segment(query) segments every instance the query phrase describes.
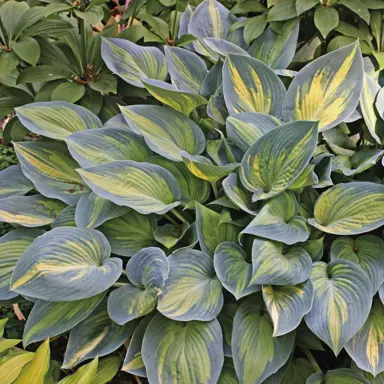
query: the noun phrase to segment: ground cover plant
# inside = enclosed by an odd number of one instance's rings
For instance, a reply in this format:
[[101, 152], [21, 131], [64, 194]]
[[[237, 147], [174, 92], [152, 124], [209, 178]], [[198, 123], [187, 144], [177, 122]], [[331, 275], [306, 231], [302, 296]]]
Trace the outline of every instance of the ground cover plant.
[[[384, 171], [384, 95], [381, 76], [383, 57], [382, 1], [325, 1], [309, 0], [221, 2], [144, 1], [112, 5], [104, 1], [32, 3], [10, 1], [0, 7], [3, 50], [0, 54], [0, 109], [7, 120], [2, 137], [7, 165], [0, 173], [0, 219], [6, 231], [0, 238], [0, 304], [25, 304], [29, 311], [21, 338], [7, 334], [7, 319], [0, 321], [0, 376], [7, 383], [112, 383], [119, 370], [127, 373], [122, 382], [214, 384], [379, 383], [384, 382]], [[7, 24], [5, 16], [14, 13], [29, 20], [33, 34], [18, 20]]]

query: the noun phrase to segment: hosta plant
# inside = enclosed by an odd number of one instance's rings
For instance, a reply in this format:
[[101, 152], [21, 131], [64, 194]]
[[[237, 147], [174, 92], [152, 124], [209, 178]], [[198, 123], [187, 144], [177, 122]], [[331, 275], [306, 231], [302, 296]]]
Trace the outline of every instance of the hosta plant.
[[[70, 331], [62, 368], [67, 369], [116, 351], [129, 339], [122, 370], [156, 383], [211, 383], [366, 383], [384, 379], [384, 345], [384, 245], [381, 228], [384, 224], [383, 145], [383, 92], [371, 72], [364, 72], [363, 58], [358, 41], [316, 59], [296, 72], [287, 69], [295, 56], [299, 23], [287, 23], [278, 43], [270, 49], [257, 38], [249, 45], [242, 28], [232, 27], [239, 22], [220, 2], [206, 0], [195, 8], [188, 7], [180, 19], [179, 37], [189, 34], [197, 38], [185, 47], [145, 47], [120, 38], [102, 38], [101, 55], [108, 69], [130, 85], [146, 93], [146, 104], [119, 105], [121, 113], [104, 123], [89, 109], [62, 101], [35, 102], [15, 109], [20, 123], [34, 135], [33, 140], [13, 142], [20, 165], [13, 165], [0, 173], [0, 221], [13, 224], [16, 229], [0, 238], [0, 299], [13, 301], [19, 294], [34, 303], [23, 333], [24, 347]], [[333, 370], [315, 360], [325, 348], [335, 356], [343, 356], [342, 368]], [[268, 33], [278, 38], [271, 28]]]

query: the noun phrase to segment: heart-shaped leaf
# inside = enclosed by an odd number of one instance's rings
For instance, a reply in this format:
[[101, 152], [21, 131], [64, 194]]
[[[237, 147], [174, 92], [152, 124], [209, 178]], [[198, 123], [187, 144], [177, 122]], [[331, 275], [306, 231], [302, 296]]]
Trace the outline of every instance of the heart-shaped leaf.
[[29, 179], [25, 177], [21, 170], [20, 165], [13, 165], [6, 168], [0, 172], [0, 199], [2, 199], [10, 197], [21, 196], [25, 195], [34, 188], [34, 186]]

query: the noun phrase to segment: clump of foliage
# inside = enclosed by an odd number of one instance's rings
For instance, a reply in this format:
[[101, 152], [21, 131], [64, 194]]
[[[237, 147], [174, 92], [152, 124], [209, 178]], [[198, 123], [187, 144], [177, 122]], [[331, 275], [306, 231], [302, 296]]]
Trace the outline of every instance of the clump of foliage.
[[[5, 133], [20, 162], [0, 171], [0, 220], [16, 228], [0, 238], [0, 299], [11, 302], [21, 296], [34, 303], [23, 333], [23, 347], [44, 341], [34, 355], [12, 347], [0, 357], [0, 375], [5, 369], [2, 362], [14, 361], [13, 352], [24, 357], [19, 373], [25, 377], [39, 361], [45, 361], [43, 378], [49, 370], [49, 339], [70, 332], [61, 368], [70, 369], [94, 358], [80, 369], [97, 373], [98, 358], [115, 352], [129, 339], [122, 370], [138, 377], [147, 377], [149, 383], [248, 383], [375, 383], [384, 378], [384, 245], [382, 229], [384, 222], [383, 148], [384, 104], [380, 78], [382, 46], [381, 1], [371, 0], [358, 9], [349, 1], [245, 1], [234, 4], [207, 0], [191, 5], [163, 0], [154, 11], [152, 2], [133, 3], [134, 7], [117, 6], [117, 17], [111, 23], [104, 3], [53, 3], [43, 8], [45, 18], [80, 26], [57, 36], [25, 36], [36, 40], [42, 52], [33, 64], [19, 55], [6, 92], [24, 92], [26, 102], [9, 105], [5, 114], [14, 114]], [[7, 48], [24, 40], [6, 30]], [[345, 23], [360, 18], [357, 28]], [[301, 29], [300, 22], [313, 27]]]

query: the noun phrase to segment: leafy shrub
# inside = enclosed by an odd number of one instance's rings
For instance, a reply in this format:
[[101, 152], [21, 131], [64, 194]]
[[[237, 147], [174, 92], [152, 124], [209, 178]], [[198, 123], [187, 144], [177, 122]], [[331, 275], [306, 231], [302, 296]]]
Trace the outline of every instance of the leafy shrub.
[[[325, 38], [333, 28], [325, 25], [351, 5], [342, 1], [331, 11], [314, 1], [282, 1], [270, 8], [252, 0], [238, 3], [230, 10], [214, 0], [206, 0], [195, 7], [188, 6], [182, 15], [162, 9], [159, 17], [137, 12], [142, 23], [137, 31], [140, 39], [134, 39], [130, 27], [119, 34], [87, 35], [88, 54], [94, 46], [99, 77], [89, 73], [90, 55], [81, 60], [82, 35], [72, 30], [55, 42], [39, 39], [39, 45], [53, 51], [40, 66], [17, 68], [22, 83], [45, 65], [55, 66], [64, 83], [47, 82], [29, 101], [18, 106], [8, 134], [21, 165], [13, 165], [0, 172], [0, 220], [16, 228], [0, 238], [0, 300], [14, 300], [19, 294], [35, 303], [24, 328], [24, 346], [70, 332], [62, 367], [68, 370], [90, 359], [96, 359], [79, 369], [95, 369], [97, 358], [114, 352], [130, 339], [122, 370], [156, 383], [363, 383], [382, 378], [384, 369], [382, 326], [384, 319], [384, 245], [381, 228], [384, 224], [383, 145], [383, 94], [374, 65], [361, 54], [372, 54], [380, 68], [380, 38], [373, 44], [346, 39], [327, 45], [330, 52], [314, 59], [317, 43], [310, 53], [305, 45], [296, 50], [300, 30], [297, 14], [312, 12], [315, 24]], [[123, 82], [134, 93], [118, 95], [120, 114], [108, 119], [117, 105], [102, 111], [102, 107]], [[64, 55], [80, 57], [77, 73], [69, 75], [57, 64]], [[37, 95], [45, 88], [56, 89], [64, 84], [68, 91], [61, 100], [42, 99]], [[94, 90], [102, 100], [98, 109], [80, 101]], [[321, 359], [324, 350], [346, 361], [327, 365]], [[139, 40], [150, 36], [163, 47], [139, 45], [128, 39]], [[91, 8], [81, 10], [67, 5], [78, 18], [89, 20]], [[348, 33], [339, 20], [337, 33]], [[249, 12], [258, 14], [248, 18], [234, 17]], [[49, 348], [45, 341], [37, 351]], [[333, 12], [332, 19], [321, 14]]]

